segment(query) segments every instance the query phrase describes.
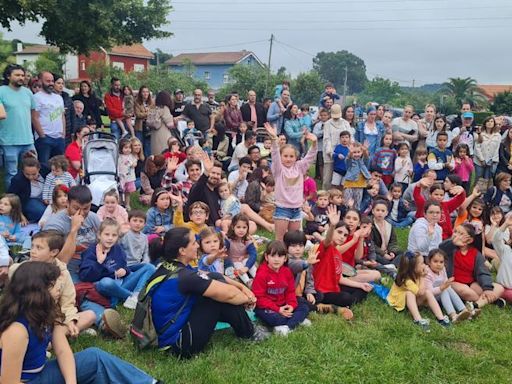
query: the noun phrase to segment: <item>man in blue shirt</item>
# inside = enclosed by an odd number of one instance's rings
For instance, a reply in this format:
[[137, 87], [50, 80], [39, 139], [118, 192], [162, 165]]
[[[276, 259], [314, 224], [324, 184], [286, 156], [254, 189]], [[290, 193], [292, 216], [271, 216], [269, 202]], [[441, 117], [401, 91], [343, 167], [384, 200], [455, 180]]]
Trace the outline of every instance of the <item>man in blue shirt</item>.
[[18, 170], [18, 162], [22, 154], [30, 150], [35, 151], [31, 120], [35, 110], [35, 100], [30, 90], [24, 86], [25, 76], [25, 69], [18, 65], [10, 65], [4, 70], [3, 77], [3, 84], [0, 88], [0, 105], [5, 111], [5, 118], [0, 119], [0, 146], [3, 151], [6, 173], [5, 179], [6, 187], [8, 188], [12, 179], [16, 174]]

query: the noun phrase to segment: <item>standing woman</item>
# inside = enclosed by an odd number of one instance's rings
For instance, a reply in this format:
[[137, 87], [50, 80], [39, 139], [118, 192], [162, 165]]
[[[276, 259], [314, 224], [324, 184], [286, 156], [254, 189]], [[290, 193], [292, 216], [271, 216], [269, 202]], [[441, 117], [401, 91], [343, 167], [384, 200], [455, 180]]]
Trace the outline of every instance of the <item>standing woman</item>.
[[78, 181], [81, 174], [82, 167], [83, 153], [84, 136], [90, 133], [90, 130], [88, 126], [84, 126], [79, 128], [73, 135], [74, 139], [72, 143], [68, 145], [65, 151], [65, 156], [69, 162], [69, 166], [68, 171], [75, 180]]
[[384, 126], [381, 121], [376, 121], [377, 111], [373, 106], [370, 106], [367, 111], [367, 120], [359, 122], [356, 132], [355, 139], [360, 143], [364, 144], [368, 148], [369, 154], [369, 158], [372, 159], [377, 149], [380, 145], [383, 135], [384, 137], [385, 130]]
[[502, 141], [500, 145], [499, 152], [499, 162], [497, 168], [497, 172], [505, 172], [512, 173], [512, 159], [511, 155], [512, 151], [512, 128], [505, 133], [505, 137]]
[[284, 129], [289, 141], [287, 142], [292, 145], [297, 149], [298, 153], [302, 153], [302, 149], [300, 141], [304, 134], [306, 128], [303, 125], [301, 120], [299, 117], [299, 108], [297, 104], [291, 104], [286, 110], [283, 116], [285, 121], [284, 125]]
[[72, 100], [77, 100], [81, 101], [84, 105], [84, 113], [87, 118], [87, 121], [92, 120], [94, 124], [90, 124], [92, 129], [101, 128], [103, 125], [101, 118], [101, 113], [100, 109], [103, 104], [101, 100], [97, 98], [92, 89], [90, 81], [84, 80], [80, 82], [80, 91], [78, 95], [73, 96]]
[[153, 102], [149, 88], [144, 85], [140, 87], [136, 97], [134, 106], [135, 120], [135, 124], [134, 128], [136, 137], [139, 139], [143, 146], [144, 157], [147, 157], [151, 155], [151, 151], [150, 138], [149, 131], [146, 126], [146, 120], [148, 116], [149, 110], [153, 105]]
[[342, 118], [347, 121], [352, 130], [350, 131], [352, 136], [353, 136], [355, 131], [357, 127], [357, 120], [355, 115], [355, 111], [353, 106], [349, 105], [349, 106], [344, 107], [342, 111]]
[[410, 144], [409, 147], [415, 149], [418, 138], [418, 125], [412, 118], [413, 112], [414, 114], [414, 109], [412, 105], [406, 105], [404, 108], [403, 117], [397, 117], [392, 121], [393, 139], [393, 143], [397, 144], [401, 142], [406, 141]]
[[[151, 384], [159, 382], [132, 365], [97, 348], [88, 348], [74, 355], [66, 338], [67, 328], [62, 322], [63, 316], [56, 300], [62, 288], [57, 280], [61, 272], [59, 267], [50, 263], [35, 261], [31, 261], [20, 265], [13, 275], [3, 295], [0, 307], [0, 353], [2, 358], [0, 365], [0, 382], [7, 383], [29, 382], [34, 384], [45, 383], [59, 384], [70, 383], [132, 383]], [[50, 342], [57, 359], [47, 361], [46, 351]]]
[[381, 122], [384, 116], [385, 110], [385, 106], [381, 104], [376, 106], [376, 120]]
[[486, 180], [487, 187], [493, 186], [493, 178], [497, 168], [499, 160], [499, 155], [501, 140], [500, 128], [496, 123], [494, 117], [489, 117], [484, 120], [481, 128], [476, 127], [475, 140], [475, 150], [473, 160], [474, 158], [475, 170], [475, 181], [477, 182], [481, 179]]
[[424, 116], [418, 123], [419, 141], [418, 146], [424, 146], [427, 135], [434, 127], [434, 120], [436, 113], [436, 108], [434, 104], [427, 104], [425, 107], [425, 112]]
[[65, 132], [65, 144], [67, 145], [71, 143], [73, 132], [75, 112], [74, 107], [73, 101], [69, 94], [64, 90], [65, 86], [64, 80], [62, 75], [54, 74], [54, 88], [55, 92], [61, 96], [63, 100], [65, 111], [64, 110], [65, 118], [65, 125], [66, 123]]
[[224, 111], [224, 118], [226, 127], [226, 131], [231, 133], [234, 132], [238, 133], [240, 125], [243, 121], [243, 118], [240, 110], [238, 106], [238, 97], [233, 94], [228, 97], [228, 102]]
[[167, 143], [169, 138], [173, 136], [171, 130], [175, 130], [174, 119], [171, 113], [173, 109], [173, 102], [171, 94], [166, 91], [161, 91], [156, 95], [154, 108], [156, 108], [157, 117], [156, 126], [151, 127], [151, 154], [154, 155], [160, 154], [167, 149]]

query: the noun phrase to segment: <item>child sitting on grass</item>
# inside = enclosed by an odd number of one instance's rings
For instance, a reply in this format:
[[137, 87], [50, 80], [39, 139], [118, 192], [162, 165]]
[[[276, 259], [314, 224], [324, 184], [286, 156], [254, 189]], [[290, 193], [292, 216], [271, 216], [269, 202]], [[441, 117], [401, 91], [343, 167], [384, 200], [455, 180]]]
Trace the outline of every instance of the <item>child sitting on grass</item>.
[[501, 296], [507, 303], [512, 303], [512, 247], [511, 249], [512, 240], [510, 234], [512, 231], [512, 215], [509, 215], [504, 223], [495, 231], [492, 243], [497, 254], [501, 262], [499, 266], [496, 281], [504, 287], [504, 291]]
[[425, 286], [425, 278], [427, 273], [423, 256], [419, 253], [414, 253], [407, 251], [401, 258], [397, 276], [387, 298], [389, 304], [398, 311], [402, 311], [407, 307], [413, 318], [414, 324], [418, 325], [426, 332], [430, 332], [429, 320], [421, 317], [418, 307], [424, 304], [428, 305], [434, 314], [441, 326], [446, 327], [450, 325], [450, 321], [447, 316], [444, 316], [432, 291], [427, 290]]
[[432, 292], [438, 301], [440, 301], [445, 311], [453, 324], [468, 319], [471, 315], [471, 314], [464, 304], [461, 299], [451, 286], [453, 278], [447, 279], [445, 264], [446, 254], [439, 249], [433, 249], [428, 256], [428, 261], [427, 274], [425, 280], [425, 285], [426, 289]]
[[69, 162], [65, 156], [61, 155], [53, 157], [49, 161], [49, 166], [51, 167], [51, 171], [46, 177], [43, 187], [43, 193], [42, 195], [43, 201], [46, 205], [50, 204], [53, 191], [56, 185], [64, 185], [69, 188], [76, 185], [76, 181], [68, 171], [69, 166]]
[[403, 193], [403, 189], [401, 183], [393, 183], [390, 187], [390, 208], [389, 213], [386, 219], [392, 225], [397, 228], [405, 228], [411, 225], [414, 221], [414, 217], [409, 212], [409, 203], [402, 197]]
[[375, 201], [372, 209], [373, 223], [371, 234], [376, 256], [376, 260], [382, 267], [377, 269], [381, 271], [396, 272], [397, 258], [400, 254], [400, 250], [398, 244], [396, 232], [393, 226], [388, 222], [385, 219], [388, 213], [389, 204], [387, 200], [379, 199]]
[[171, 200], [177, 203], [174, 211], [173, 222], [175, 227], [185, 227], [191, 229], [194, 235], [198, 235], [203, 229], [207, 228], [207, 222], [210, 212], [208, 205], [203, 202], [199, 201], [194, 202], [189, 206], [188, 211], [189, 221], [184, 221], [183, 208], [183, 200], [181, 196], [170, 194]]
[[259, 267], [254, 281], [252, 289], [257, 299], [255, 313], [263, 322], [269, 326], [274, 327], [274, 332], [279, 335], [286, 336], [300, 324], [308, 326], [312, 324], [307, 318], [309, 311], [308, 304], [304, 301], [298, 301], [295, 292], [295, 286], [292, 272], [286, 264], [287, 258], [287, 253], [284, 244], [280, 241], [273, 241], [268, 244], [264, 254], [265, 261]]
[[227, 234], [227, 238], [225, 243], [228, 250], [228, 260], [233, 266], [225, 269], [226, 275], [233, 279], [240, 279], [240, 281], [250, 288], [252, 284], [252, 279], [256, 274], [257, 268], [256, 264], [257, 256], [257, 250], [249, 234], [249, 220], [244, 214], [237, 214], [232, 220]]
[[146, 214], [140, 210], [131, 210], [128, 216], [128, 220], [129, 230], [124, 234], [120, 240], [120, 244], [126, 255], [127, 265], [131, 272], [135, 272], [143, 268], [155, 270], [154, 266], [150, 264], [148, 238], [142, 231], [146, 222]]
[[[147, 212], [146, 224], [143, 231], [146, 235], [152, 235], [163, 236], [173, 225], [173, 211], [171, 205], [171, 201], [170, 194], [163, 188], [156, 188], [153, 193], [150, 204], [152, 205]], [[153, 239], [156, 236], [152, 236]]]
[[6, 193], [0, 199], [0, 235], [4, 237], [9, 246], [23, 243], [24, 239], [23, 233], [21, 229], [21, 224], [24, 219], [22, 212], [21, 203], [19, 197], [14, 194]]
[[119, 196], [117, 190], [113, 189], [106, 192], [104, 196], [104, 204], [97, 210], [97, 215], [100, 220], [105, 220], [106, 218], [110, 218], [116, 221], [120, 225], [121, 229], [121, 233], [125, 233], [129, 230], [128, 213], [124, 207], [119, 204]]
[[38, 223], [39, 227], [42, 229], [51, 215], [63, 210], [67, 209], [68, 205], [68, 200], [67, 196], [69, 189], [64, 185], [57, 185], [53, 191], [52, 196], [52, 203], [49, 205], [47, 207]]
[[[61, 311], [64, 316], [63, 324], [67, 327], [67, 336], [76, 337], [81, 332], [92, 326], [97, 320], [94, 312], [90, 310], [79, 312], [75, 305], [75, 288], [66, 264], [60, 261], [57, 257], [62, 250], [64, 243], [64, 236], [55, 230], [37, 232], [32, 238], [30, 254], [30, 262], [34, 261], [38, 261], [56, 265], [60, 271], [60, 275], [57, 280], [56, 285], [58, 288], [58, 296], [56, 299]], [[14, 264], [9, 269], [9, 276], [11, 277], [21, 264]], [[89, 333], [95, 333], [92, 329]]]
[[200, 260], [198, 266], [199, 270], [224, 274], [226, 268], [225, 261], [228, 255], [226, 248], [224, 246], [224, 239], [222, 233], [211, 227], [207, 227], [200, 232], [198, 240], [201, 254]]
[[153, 273], [154, 269], [141, 268], [133, 273], [127, 265], [127, 257], [122, 247], [118, 244], [120, 229], [119, 224], [111, 219], [105, 219], [100, 225], [97, 244], [92, 244], [82, 255], [82, 261], [80, 266], [79, 275], [81, 281], [95, 283], [97, 291], [104, 296], [111, 298], [112, 307], [115, 307], [119, 300], [123, 300], [126, 308], [131, 309], [135, 309], [138, 299], [139, 293], [144, 286], [146, 282]]

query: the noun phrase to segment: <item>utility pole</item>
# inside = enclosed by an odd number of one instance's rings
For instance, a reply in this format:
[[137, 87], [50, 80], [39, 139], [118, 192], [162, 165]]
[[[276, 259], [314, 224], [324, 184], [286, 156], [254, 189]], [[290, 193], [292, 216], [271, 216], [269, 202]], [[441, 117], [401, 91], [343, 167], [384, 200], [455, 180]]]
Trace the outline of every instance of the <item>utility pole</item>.
[[415, 79], [413, 79], [412, 82], [412, 88], [415, 88]]
[[343, 105], [347, 104], [346, 103], [347, 84], [348, 76], [348, 68], [349, 67], [345, 66], [345, 76], [344, 81], [343, 98]]
[[274, 35], [272, 33], [270, 39], [270, 44], [268, 62], [268, 66], [267, 70], [268, 70], [267, 76], [267, 80], [265, 88], [265, 93], [264, 97], [267, 97], [268, 95], [267, 93], [270, 80], [271, 68], [271, 60], [273, 43], [274, 39]]

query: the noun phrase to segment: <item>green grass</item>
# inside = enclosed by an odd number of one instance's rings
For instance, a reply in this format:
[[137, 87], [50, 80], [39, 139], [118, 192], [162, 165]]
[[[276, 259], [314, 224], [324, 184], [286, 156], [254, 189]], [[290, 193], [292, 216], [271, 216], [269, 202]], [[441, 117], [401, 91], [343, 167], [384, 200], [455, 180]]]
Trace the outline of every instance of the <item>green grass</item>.
[[[98, 337], [82, 336], [71, 344], [74, 351], [93, 346], [99, 347], [136, 365], [153, 376], [168, 383], [262, 383], [436, 383], [511, 383], [510, 369], [512, 333], [509, 329], [511, 308], [499, 309], [493, 306], [486, 307], [479, 319], [446, 329], [435, 324], [435, 320], [429, 311], [424, 310], [423, 315], [431, 319], [431, 333], [426, 334], [413, 324], [407, 312], [398, 313], [371, 293], [367, 301], [354, 307], [354, 321], [347, 322], [334, 315], [310, 315], [313, 325], [309, 328], [300, 328], [286, 338], [274, 337], [260, 343], [252, 343], [238, 340], [230, 330], [216, 332], [205, 352], [189, 360], [183, 360], [156, 350], [138, 352], [129, 339], [118, 341]], [[401, 248], [405, 250], [407, 242], [407, 230], [398, 230], [398, 240]], [[134, 312], [119, 308], [124, 320], [129, 323]], [[142, 208], [134, 194], [132, 198], [132, 207]], [[261, 235], [271, 236], [269, 232], [259, 231]]]

